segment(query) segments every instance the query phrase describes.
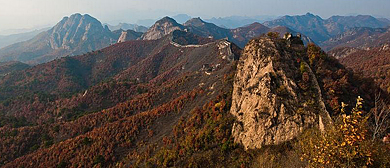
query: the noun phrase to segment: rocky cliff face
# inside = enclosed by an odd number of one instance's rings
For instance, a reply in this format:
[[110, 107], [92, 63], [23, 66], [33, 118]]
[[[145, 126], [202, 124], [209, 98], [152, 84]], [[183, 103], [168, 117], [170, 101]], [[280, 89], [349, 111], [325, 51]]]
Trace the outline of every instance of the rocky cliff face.
[[108, 28], [103, 27], [101, 23], [96, 19], [87, 14], [84, 15], [78, 14], [71, 15], [73, 16], [63, 18], [58, 24], [48, 31], [49, 35], [50, 35], [49, 42], [52, 49], [73, 49], [78, 48], [80, 44], [85, 43], [87, 48], [95, 49], [99, 49], [107, 46], [111, 43], [115, 43], [115, 38], [112, 33]]
[[124, 30], [119, 30], [117, 31], [122, 31], [121, 34], [117, 42], [118, 43], [127, 41], [134, 40], [138, 39], [142, 34], [141, 32], [136, 32], [132, 30], [123, 31]]
[[146, 40], [154, 40], [162, 38], [164, 36], [169, 34], [175, 30], [184, 30], [184, 26], [178, 23], [173, 19], [168, 17], [164, 17], [164, 18], [156, 22], [147, 32], [142, 35], [141, 39]]
[[[85, 17], [79, 14], [75, 14], [69, 17], [65, 17], [51, 29], [48, 32], [50, 35], [49, 41], [51, 48], [55, 49], [64, 48], [70, 48], [70, 46], [72, 42], [74, 43], [76, 38], [79, 39], [86, 39], [87, 37], [85, 34], [87, 29], [89, 29], [92, 25], [96, 26], [97, 23], [92, 19], [88, 18], [90, 17]], [[87, 23], [87, 21], [90, 22], [91, 23]]]
[[329, 126], [332, 121], [326, 109], [318, 83], [315, 75], [311, 70], [310, 66], [298, 56], [304, 54], [304, 46], [300, 44], [293, 44], [289, 47], [286, 40], [274, 40], [267, 37], [261, 37], [263, 38], [251, 40], [246, 46], [238, 64], [235, 78], [233, 91], [231, 113], [237, 117], [237, 123], [234, 124], [232, 132], [236, 142], [243, 144], [246, 149], [251, 148], [260, 148], [265, 145], [272, 145], [279, 144], [294, 138], [306, 128], [319, 126], [322, 129]]

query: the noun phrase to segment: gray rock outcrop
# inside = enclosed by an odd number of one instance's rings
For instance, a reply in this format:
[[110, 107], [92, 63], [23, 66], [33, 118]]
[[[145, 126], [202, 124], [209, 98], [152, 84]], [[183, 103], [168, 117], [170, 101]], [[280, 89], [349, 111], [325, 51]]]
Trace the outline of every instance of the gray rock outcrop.
[[121, 33], [121, 34], [117, 42], [118, 43], [124, 42], [132, 40], [135, 40], [139, 38], [142, 34], [141, 32], [136, 32], [132, 30], [123, 31], [123, 29]]
[[146, 32], [142, 35], [141, 39], [144, 40], [154, 40], [162, 38], [162, 37], [171, 33], [176, 30], [184, 30], [184, 26], [178, 23], [173, 19], [168, 17], [164, 17], [164, 18], [158, 21]]
[[49, 39], [49, 43], [52, 49], [63, 49], [76, 50], [77, 48], [81, 48], [86, 51], [98, 49], [108, 46], [111, 43], [116, 43], [115, 38], [109, 29], [104, 28], [100, 22], [96, 19], [87, 14], [83, 15], [77, 13], [69, 17], [66, 17], [51, 29], [48, 32], [50, 37]]

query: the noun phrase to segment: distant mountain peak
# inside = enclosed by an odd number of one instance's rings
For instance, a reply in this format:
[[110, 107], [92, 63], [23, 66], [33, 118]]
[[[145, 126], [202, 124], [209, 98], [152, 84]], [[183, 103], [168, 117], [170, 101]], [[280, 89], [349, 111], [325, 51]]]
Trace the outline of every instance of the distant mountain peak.
[[56, 24], [59, 25], [60, 25], [65, 22], [79, 22], [77, 21], [84, 20], [90, 22], [95, 22], [101, 24], [100, 21], [99, 21], [95, 18], [87, 14], [81, 15], [83, 14], [77, 13], [75, 13], [68, 17], [64, 17], [59, 23]]
[[[80, 54], [106, 47], [117, 41], [120, 34], [117, 36], [111, 32], [108, 28], [103, 26], [99, 20], [87, 14], [76, 13], [64, 18], [53, 27], [47, 31], [36, 36], [32, 39], [21, 43], [12, 45], [5, 49], [0, 51], [0, 60], [6, 61], [15, 60], [31, 63], [33, 64], [38, 63], [46, 62], [56, 58], [68, 55], [73, 55]], [[29, 53], [28, 57], [23, 53]]]
[[88, 17], [94, 18], [92, 16], [88, 14], [85, 14], [81, 16]]
[[185, 23], [187, 20], [191, 19], [191, 16], [190, 16], [186, 14], [179, 14], [171, 17], [177, 21], [177, 22], [183, 24], [181, 23]]
[[253, 27], [260, 26], [267, 27], [262, 24], [258, 22], [254, 22], [254, 23], [248, 25], [247, 27]]
[[185, 23], [184, 24], [185, 26], [189, 25], [196, 26], [201, 26], [206, 24], [206, 22], [204, 21], [199, 17], [195, 18], [193, 18], [189, 20]]
[[124, 30], [132, 30], [136, 32], [145, 32], [149, 29], [146, 27], [135, 24], [125, 23], [120, 22], [122, 23], [120, 23], [116, 25], [104, 24], [104, 25], [108, 27], [110, 31], [122, 30], [126, 31]]
[[159, 20], [153, 25], [150, 27], [146, 33], [142, 35], [141, 39], [146, 40], [155, 40], [163, 37], [164, 36], [169, 34], [175, 30], [184, 30], [184, 26], [176, 22], [174, 19], [167, 16]]
[[308, 12], [304, 15], [309, 16], [315, 16], [315, 15], [309, 12]]
[[87, 40], [89, 38], [93, 38], [92, 35], [98, 33], [109, 33], [108, 30], [103, 27], [100, 21], [93, 17], [87, 14], [83, 15], [77, 13], [72, 15], [68, 18], [64, 19], [56, 25], [49, 31], [50, 36], [50, 44], [51, 48], [56, 49], [62, 48], [65, 49], [70, 49], [76, 47], [78, 44], [78, 42]]
[[163, 23], [167, 22], [177, 24], [179, 23], [175, 22], [177, 21], [172, 18], [168, 16], [166, 16], [156, 22], [157, 23]]
[[74, 17], [79, 16], [83, 16], [79, 13], [75, 13], [70, 16], [72, 17], [73, 16]]

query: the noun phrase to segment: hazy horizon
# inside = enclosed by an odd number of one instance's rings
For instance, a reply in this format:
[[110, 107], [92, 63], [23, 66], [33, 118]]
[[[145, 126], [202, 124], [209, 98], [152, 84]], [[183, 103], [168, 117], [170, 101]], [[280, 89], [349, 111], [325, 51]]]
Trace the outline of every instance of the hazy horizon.
[[204, 19], [215, 17], [240, 16], [261, 16], [265, 15], [270, 16], [297, 15], [302, 15], [308, 12], [318, 15], [325, 19], [335, 15], [355, 15], [359, 14], [380, 17], [390, 18], [390, 13], [387, 8], [390, 6], [390, 1], [386, 0], [362, 0], [357, 3], [353, 0], [299, 0], [295, 1], [283, 0], [247, 0], [243, 2], [242, 0], [200, 0], [196, 1], [190, 0], [167, 0], [163, 1], [153, 0], [134, 0], [130, 1], [124, 0], [113, 0], [109, 1], [97, 0], [85, 0], [81, 1], [71, 0], [53, 0], [49, 1], [43, 0], [4, 0], [0, 2], [0, 34], [6, 30], [19, 29], [24, 29], [29, 30], [53, 26], [65, 16], [69, 16], [75, 13], [88, 14], [96, 18], [103, 23], [116, 24], [120, 22], [129, 23], [136, 23], [140, 20], [149, 19], [157, 19], [166, 16], [173, 16], [179, 14], [187, 14], [193, 17], [201, 17]]

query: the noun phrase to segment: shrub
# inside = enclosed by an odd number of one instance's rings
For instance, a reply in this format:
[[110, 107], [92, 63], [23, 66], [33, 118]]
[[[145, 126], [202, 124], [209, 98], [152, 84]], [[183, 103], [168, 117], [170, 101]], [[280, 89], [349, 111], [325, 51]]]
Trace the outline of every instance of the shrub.
[[344, 109], [345, 105], [342, 106], [341, 115], [332, 129], [322, 132], [316, 129], [313, 129], [305, 132], [299, 141], [300, 149], [302, 153], [301, 160], [308, 162], [310, 167], [360, 167], [373, 165], [374, 160], [373, 156], [375, 152], [374, 147], [374, 143], [368, 139], [367, 117], [363, 115], [362, 107], [363, 101], [359, 96], [356, 105], [348, 116]]
[[277, 32], [269, 32], [268, 31], [267, 36], [273, 39], [277, 39], [279, 37], [279, 33]]
[[61, 126], [57, 125], [53, 127], [53, 131], [57, 133], [59, 132], [60, 128], [60, 127]]
[[61, 161], [57, 166], [57, 168], [66, 168], [68, 164], [67, 162], [63, 161]]
[[101, 155], [99, 155], [95, 157], [93, 161], [94, 165], [98, 164], [102, 164], [102, 166], [105, 162], [105, 158]]
[[306, 67], [304, 62], [301, 62], [300, 65], [300, 71], [302, 75], [305, 71], [306, 73]]
[[82, 145], [88, 145], [92, 143], [92, 140], [90, 138], [86, 137], [82, 140]]

